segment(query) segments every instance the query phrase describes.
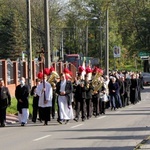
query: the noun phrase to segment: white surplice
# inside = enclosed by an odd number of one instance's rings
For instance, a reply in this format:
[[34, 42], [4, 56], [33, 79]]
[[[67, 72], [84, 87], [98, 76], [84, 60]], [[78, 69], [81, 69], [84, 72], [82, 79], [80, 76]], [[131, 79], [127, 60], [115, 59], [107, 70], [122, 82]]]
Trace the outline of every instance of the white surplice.
[[[43, 86], [43, 82], [41, 83], [37, 86], [36, 93], [39, 97], [39, 102], [38, 106], [41, 107], [49, 107], [50, 106], [51, 107], [52, 106], [52, 102], [53, 92], [51, 85], [49, 82], [45, 82], [45, 89], [46, 89], [44, 93], [43, 91], [42, 93]], [[45, 105], [44, 100], [44, 94], [45, 92], [45, 100], [49, 100], [48, 101]]]

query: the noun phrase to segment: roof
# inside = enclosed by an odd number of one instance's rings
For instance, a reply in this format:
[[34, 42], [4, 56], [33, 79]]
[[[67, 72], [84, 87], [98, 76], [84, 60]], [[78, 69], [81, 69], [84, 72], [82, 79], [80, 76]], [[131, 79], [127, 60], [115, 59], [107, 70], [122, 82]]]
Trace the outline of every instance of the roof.
[[65, 56], [79, 56], [79, 54], [68, 54]]

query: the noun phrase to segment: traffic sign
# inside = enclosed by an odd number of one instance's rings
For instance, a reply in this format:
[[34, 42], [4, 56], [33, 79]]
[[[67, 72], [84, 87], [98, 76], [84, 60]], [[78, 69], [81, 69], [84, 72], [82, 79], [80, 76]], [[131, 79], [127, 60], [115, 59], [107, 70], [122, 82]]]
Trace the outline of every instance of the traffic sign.
[[147, 51], [143, 51], [139, 52], [139, 54], [140, 58], [142, 56], [150, 56], [150, 51], [146, 52]]
[[148, 56], [141, 56], [140, 58], [143, 60], [149, 60], [150, 57]]

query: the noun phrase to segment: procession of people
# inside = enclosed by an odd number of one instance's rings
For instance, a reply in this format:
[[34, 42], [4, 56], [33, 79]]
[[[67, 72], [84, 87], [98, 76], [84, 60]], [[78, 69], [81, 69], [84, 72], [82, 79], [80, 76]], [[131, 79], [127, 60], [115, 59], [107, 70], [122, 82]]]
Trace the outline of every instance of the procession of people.
[[[33, 103], [32, 122], [36, 123], [38, 118], [41, 123], [44, 122], [44, 125], [48, 125], [51, 120], [56, 118], [59, 124], [67, 124], [70, 120], [74, 120], [76, 122], [89, 120], [92, 116], [97, 117], [101, 115], [105, 115], [108, 108], [109, 110], [115, 111], [120, 108], [125, 107], [132, 104], [134, 105], [140, 101], [141, 101], [141, 90], [145, 88], [143, 88], [143, 82], [141, 74], [136, 72], [118, 71], [111, 71], [108, 75], [104, 75], [103, 69], [96, 67], [90, 68], [89, 66], [86, 68], [79, 66], [77, 74], [73, 79], [72, 72], [68, 68], [64, 68], [63, 72], [59, 75], [54, 68], [46, 69], [42, 72], [39, 72], [34, 86], [29, 91], [29, 86], [25, 82], [25, 78], [21, 76], [20, 83], [15, 90], [15, 96], [17, 100], [17, 104], [18, 118], [21, 126], [25, 126], [28, 122], [29, 116], [29, 95], [33, 96]], [[2, 95], [3, 79], [0, 85], [0, 102], [6, 101], [5, 106], [0, 106], [0, 115], [1, 127], [5, 127], [6, 115], [6, 109], [11, 103], [11, 97], [8, 88], [5, 87], [6, 93], [3, 97], [3, 93]]]

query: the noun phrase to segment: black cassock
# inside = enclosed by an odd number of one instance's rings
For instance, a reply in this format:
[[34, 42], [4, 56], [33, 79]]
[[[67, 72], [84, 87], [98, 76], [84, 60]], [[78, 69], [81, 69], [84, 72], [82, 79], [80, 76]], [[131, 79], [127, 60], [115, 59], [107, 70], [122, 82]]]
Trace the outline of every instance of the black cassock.
[[[22, 88], [21, 85], [18, 85], [16, 88], [15, 92], [15, 96], [17, 100], [17, 109], [21, 114], [22, 112], [22, 108], [28, 108], [29, 107], [29, 103], [28, 99], [29, 95], [29, 89], [28, 85], [24, 85]], [[24, 102], [19, 102], [19, 100], [20, 99]]]
[[135, 104], [137, 101], [137, 80], [135, 79], [131, 79], [130, 93], [130, 100], [132, 104]]

